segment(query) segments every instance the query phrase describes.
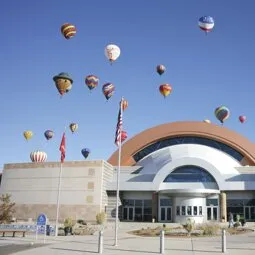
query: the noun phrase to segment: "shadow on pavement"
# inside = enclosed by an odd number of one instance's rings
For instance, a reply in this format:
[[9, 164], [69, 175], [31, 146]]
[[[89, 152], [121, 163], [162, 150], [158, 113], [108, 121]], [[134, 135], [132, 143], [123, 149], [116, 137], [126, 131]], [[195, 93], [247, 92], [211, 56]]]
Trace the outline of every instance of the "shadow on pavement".
[[44, 246], [48, 245], [46, 244], [34, 244], [32, 245], [29, 243], [25, 244], [8, 244], [0, 247], [0, 255], [7, 255], [15, 253], [22, 251], [26, 251], [25, 250], [38, 248]]
[[97, 253], [99, 252], [88, 250], [78, 250], [74, 249], [62, 248], [52, 248], [50, 249], [57, 250], [69, 251], [78, 252], [86, 252], [93, 253]]

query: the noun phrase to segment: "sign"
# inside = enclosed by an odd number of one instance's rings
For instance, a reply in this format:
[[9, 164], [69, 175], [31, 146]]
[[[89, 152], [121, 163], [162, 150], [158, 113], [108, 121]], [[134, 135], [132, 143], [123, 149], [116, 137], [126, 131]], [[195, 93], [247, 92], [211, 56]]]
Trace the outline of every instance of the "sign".
[[37, 225], [46, 225], [47, 219], [46, 215], [44, 214], [40, 214], [37, 219]]

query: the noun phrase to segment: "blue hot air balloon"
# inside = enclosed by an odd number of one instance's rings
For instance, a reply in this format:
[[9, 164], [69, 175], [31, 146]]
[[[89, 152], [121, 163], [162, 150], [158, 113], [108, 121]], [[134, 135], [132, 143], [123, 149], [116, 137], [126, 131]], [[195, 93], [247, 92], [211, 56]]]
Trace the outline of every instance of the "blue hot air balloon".
[[54, 132], [51, 130], [46, 130], [44, 133], [45, 138], [48, 140], [49, 140], [54, 136]]
[[85, 148], [81, 150], [81, 152], [85, 159], [89, 156], [90, 152], [91, 151], [87, 148]]

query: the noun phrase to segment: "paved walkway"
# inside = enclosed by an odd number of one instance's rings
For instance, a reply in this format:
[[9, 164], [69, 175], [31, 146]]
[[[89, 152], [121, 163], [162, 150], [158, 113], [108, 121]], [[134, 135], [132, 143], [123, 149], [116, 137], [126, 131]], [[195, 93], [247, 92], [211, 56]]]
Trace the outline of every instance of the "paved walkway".
[[[74, 255], [95, 254], [98, 253], [98, 234], [94, 235], [88, 236], [75, 236], [57, 237], [47, 236], [45, 245], [41, 236], [36, 242], [34, 236], [28, 236], [24, 238], [0, 238], [0, 255], [16, 254], [21, 255], [65, 255], [69, 254]], [[108, 255], [127, 254], [131, 255], [146, 254], [159, 254], [159, 238], [155, 237], [139, 237], [127, 234], [125, 229], [120, 229], [119, 232], [118, 247], [113, 246], [114, 242], [114, 232], [110, 229], [104, 232], [104, 243], [103, 254]], [[221, 253], [221, 237], [216, 237], [208, 238], [203, 237], [199, 238], [165, 238], [165, 254], [181, 255], [199, 255], [217, 253]], [[255, 232], [247, 234], [232, 236], [227, 236], [227, 254], [236, 255], [255, 255]]]

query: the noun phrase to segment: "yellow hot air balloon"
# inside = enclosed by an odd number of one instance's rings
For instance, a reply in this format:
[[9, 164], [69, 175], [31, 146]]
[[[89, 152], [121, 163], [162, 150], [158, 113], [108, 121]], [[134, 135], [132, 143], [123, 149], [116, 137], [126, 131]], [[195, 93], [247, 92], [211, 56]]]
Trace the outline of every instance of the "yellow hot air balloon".
[[161, 86], [160, 84], [159, 90], [161, 94], [165, 97], [169, 95], [172, 91], [172, 88], [170, 84], [162, 84]]
[[210, 125], [211, 121], [208, 119], [206, 119], [202, 122], [209, 123]]
[[33, 134], [33, 132], [29, 130], [25, 131], [24, 130], [23, 134], [26, 140], [28, 140], [32, 138]]

